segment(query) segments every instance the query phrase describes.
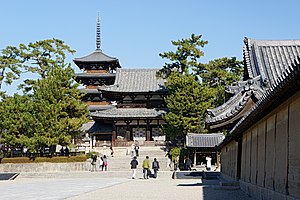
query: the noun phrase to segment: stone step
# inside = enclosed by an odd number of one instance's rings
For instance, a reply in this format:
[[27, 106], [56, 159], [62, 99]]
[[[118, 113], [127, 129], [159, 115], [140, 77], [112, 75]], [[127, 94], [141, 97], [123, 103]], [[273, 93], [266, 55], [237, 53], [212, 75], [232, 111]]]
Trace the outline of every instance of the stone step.
[[[107, 155], [109, 166], [108, 164], [108, 169], [111, 171], [121, 171], [125, 169], [130, 169], [130, 163], [132, 159], [131, 155], [131, 151], [130, 147], [114, 147], [114, 157], [111, 157], [110, 151], [109, 147], [97, 147], [92, 150], [103, 155]], [[165, 147], [157, 147], [153, 146], [151, 147], [140, 147], [139, 151], [139, 155], [137, 159], [139, 163], [139, 167], [141, 168], [142, 163], [146, 156], [149, 156], [150, 163], [152, 163], [153, 159], [156, 157], [160, 164], [160, 170], [164, 171], [168, 171], [170, 170], [168, 164], [168, 158], [164, 155], [166, 155], [165, 151]], [[99, 167], [99, 161], [98, 163], [98, 169]]]
[[[23, 172], [16, 178], [51, 178], [58, 178], [56, 177], [63, 178], [75, 178], [73, 177], [80, 178], [87, 178], [91, 177], [95, 178], [99, 177], [104, 178], [129, 178], [131, 179], [132, 172], [129, 168], [128, 170], [118, 171], [101, 171], [91, 172], [87, 171], [83, 172], [73, 172], [69, 173], [61, 172], [53, 172], [55, 173], [48, 172], [44, 173], [42, 172], [38, 173], [36, 172], [32, 173], [28, 172]], [[171, 179], [171, 177], [173, 172], [169, 171], [159, 171], [158, 174], [158, 178], [162, 178]], [[142, 179], [143, 175], [142, 170], [137, 170], [137, 179]]]

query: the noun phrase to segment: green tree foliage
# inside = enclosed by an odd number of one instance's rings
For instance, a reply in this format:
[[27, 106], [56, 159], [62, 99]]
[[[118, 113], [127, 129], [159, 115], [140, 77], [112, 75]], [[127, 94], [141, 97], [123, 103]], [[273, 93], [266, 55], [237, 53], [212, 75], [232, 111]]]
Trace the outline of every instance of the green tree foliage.
[[160, 56], [165, 59], [169, 59], [172, 63], [166, 63], [160, 71], [158, 75], [166, 78], [166, 87], [169, 91], [169, 95], [165, 99], [169, 112], [164, 117], [167, 123], [162, 129], [171, 139], [182, 138], [189, 132], [206, 132], [203, 128], [206, 110], [220, 105], [224, 103], [224, 92], [225, 86], [239, 80], [242, 72], [242, 67], [241, 62], [236, 60], [236, 58], [224, 58], [212, 60], [206, 64], [201, 63], [198, 59], [205, 55], [201, 49], [209, 42], [201, 39], [202, 35], [198, 35], [192, 34], [190, 38], [171, 42], [176, 46], [176, 51], [161, 53]]
[[168, 76], [172, 71], [176, 71], [185, 74], [189, 74], [189, 70], [194, 67], [197, 68], [199, 64], [198, 59], [203, 56], [204, 56], [204, 52], [198, 48], [202, 48], [209, 42], [201, 39], [202, 35], [197, 35], [193, 34], [192, 33], [191, 38], [183, 39], [176, 41], [171, 41], [173, 45], [177, 48], [176, 52], [168, 52], [160, 53], [159, 56], [165, 59], [172, 61], [171, 63], [166, 63], [161, 71], [161, 75], [165, 75]]
[[165, 99], [166, 104], [169, 109], [169, 113], [164, 116], [164, 119], [169, 123], [165, 126], [163, 126], [163, 130], [168, 133], [168, 137], [175, 138], [179, 136], [182, 137], [187, 133], [190, 132], [203, 132], [203, 119], [206, 109], [210, 107], [213, 101], [209, 88], [202, 85], [196, 80], [195, 76], [191, 75], [184, 75], [181, 73], [176, 72], [172, 72], [168, 78], [165, 86], [169, 89], [169, 95]]
[[49, 39], [45, 40], [39, 41], [32, 43], [31, 41], [28, 45], [20, 44], [19, 47], [9, 46], [2, 50], [0, 56], [0, 90], [3, 79], [6, 84], [11, 84], [13, 80], [19, 79], [21, 74], [29, 72], [33, 73], [38, 74], [42, 77], [45, 77], [48, 71], [54, 67], [59, 66], [63, 68], [70, 66], [70, 63], [65, 63], [66, 55], [68, 53], [72, 53], [76, 52], [73, 50], [61, 40], [57, 39]]
[[[9, 46], [7, 47], [1, 51], [0, 58], [0, 90], [3, 82], [3, 80], [6, 84], [10, 84], [14, 81], [12, 80], [17, 80], [20, 76], [21, 72], [20, 68], [23, 61], [23, 59], [19, 57], [20, 51], [18, 48], [11, 46]], [[3, 94], [4, 96], [4, 92], [0, 92], [1, 97]]]
[[223, 57], [225, 58], [221, 58], [212, 60], [205, 64], [201, 63], [196, 67], [192, 69], [200, 78], [203, 85], [209, 87], [210, 91], [215, 98], [212, 107], [216, 107], [223, 104], [225, 100], [225, 93], [224, 93], [226, 85], [230, 85], [240, 80], [243, 72], [243, 68], [242, 61], [238, 61], [235, 57], [229, 58]]
[[[67, 62], [65, 64], [65, 52], [72, 52], [69, 47], [57, 39], [40, 41], [33, 44], [39, 44], [33, 48], [31, 42], [28, 46], [22, 45], [20, 57], [26, 60], [21, 67], [39, 74], [41, 78], [34, 80], [26, 80], [22, 86], [24, 95], [16, 95], [4, 98], [0, 105], [0, 129], [2, 137], [2, 142], [11, 145], [15, 145], [26, 146], [30, 152], [36, 152], [46, 146], [51, 146], [59, 144], [64, 145], [70, 144], [72, 138], [80, 132], [78, 132], [83, 123], [87, 122], [88, 118], [88, 107], [81, 102], [82, 95], [78, 89], [78, 85], [74, 80], [74, 71]], [[27, 64], [30, 60], [34, 61], [31, 65]], [[23, 50], [26, 49], [26, 54]]]

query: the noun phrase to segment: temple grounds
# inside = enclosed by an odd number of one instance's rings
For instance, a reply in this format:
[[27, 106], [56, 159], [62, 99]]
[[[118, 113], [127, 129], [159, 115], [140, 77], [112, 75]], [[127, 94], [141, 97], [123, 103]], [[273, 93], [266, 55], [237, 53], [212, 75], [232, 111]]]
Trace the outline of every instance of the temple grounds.
[[163, 200], [186, 199], [201, 199], [205, 200], [224, 199], [239, 200], [237, 199], [249, 200], [253, 199], [246, 195], [236, 187], [220, 187], [217, 180], [183, 179], [171, 179], [171, 172], [160, 172], [158, 178], [145, 180], [141, 178], [142, 174], [138, 172], [138, 178], [132, 181], [130, 171], [121, 171], [119, 172], [82, 172], [60, 173], [21, 173], [15, 180], [7, 181], [0, 181], [1, 194], [0, 199], [21, 199], [25, 200], [38, 199], [67, 199], [71, 200], [82, 199], [96, 199], [137, 200], [141, 199], [154, 200], [165, 199]]

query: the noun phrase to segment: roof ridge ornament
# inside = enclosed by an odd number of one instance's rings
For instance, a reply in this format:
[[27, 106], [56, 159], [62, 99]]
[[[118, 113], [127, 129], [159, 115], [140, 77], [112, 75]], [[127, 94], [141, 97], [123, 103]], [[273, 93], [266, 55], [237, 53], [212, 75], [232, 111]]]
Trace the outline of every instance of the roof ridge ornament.
[[101, 51], [101, 39], [100, 34], [101, 36], [100, 27], [100, 17], [98, 12], [98, 16], [96, 28], [96, 49], [97, 51]]

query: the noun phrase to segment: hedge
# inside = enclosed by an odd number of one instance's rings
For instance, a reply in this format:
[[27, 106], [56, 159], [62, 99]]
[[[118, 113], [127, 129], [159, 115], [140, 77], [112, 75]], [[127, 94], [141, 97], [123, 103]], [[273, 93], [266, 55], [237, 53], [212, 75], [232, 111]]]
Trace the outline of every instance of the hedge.
[[0, 162], [1, 164], [8, 163], [39, 163], [44, 162], [59, 163], [78, 162], [85, 162], [87, 158], [86, 157], [85, 155], [82, 155], [78, 156], [73, 156], [69, 157], [65, 156], [53, 157], [36, 157], [35, 159], [31, 159], [27, 157], [18, 157], [6, 158], [0, 159], [1, 160]]

